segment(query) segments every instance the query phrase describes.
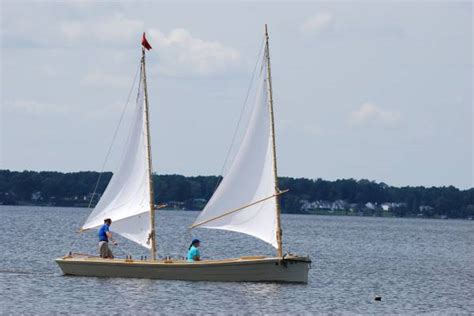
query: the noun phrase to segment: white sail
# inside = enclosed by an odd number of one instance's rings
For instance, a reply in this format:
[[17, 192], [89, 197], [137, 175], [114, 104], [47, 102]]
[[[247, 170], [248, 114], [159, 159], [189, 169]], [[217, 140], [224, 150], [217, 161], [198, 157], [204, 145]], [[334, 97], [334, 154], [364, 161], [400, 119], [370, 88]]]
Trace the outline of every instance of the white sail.
[[82, 229], [89, 229], [96, 228], [103, 224], [105, 218], [109, 218], [112, 220], [111, 231], [119, 234], [126, 238], [148, 248], [152, 247], [148, 243], [148, 238], [150, 231], [150, 191], [148, 175], [148, 152], [146, 140], [146, 131], [144, 93], [144, 85], [142, 75], [139, 87], [139, 92], [136, 105], [134, 111], [134, 116], [129, 137], [125, 149], [125, 153], [118, 171], [114, 173], [105, 191], [100, 200], [84, 224]]
[[[262, 239], [276, 248], [278, 247], [276, 235], [277, 224], [275, 186], [273, 152], [270, 115], [269, 110], [266, 67], [262, 67], [257, 83], [257, 90], [256, 97], [249, 123], [241, 144], [229, 169], [223, 176], [223, 180], [205, 207], [196, 220], [193, 226], [234, 231], [244, 233]], [[232, 211], [266, 198], [266, 200], [232, 213], [226, 214]]]

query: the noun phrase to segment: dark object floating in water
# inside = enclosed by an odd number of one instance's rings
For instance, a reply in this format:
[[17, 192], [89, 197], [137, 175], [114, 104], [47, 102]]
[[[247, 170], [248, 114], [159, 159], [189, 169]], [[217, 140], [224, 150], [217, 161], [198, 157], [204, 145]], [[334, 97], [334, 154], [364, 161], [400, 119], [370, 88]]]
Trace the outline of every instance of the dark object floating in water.
[[377, 301], [381, 301], [382, 299], [382, 297], [380, 296], [375, 296], [374, 300]]

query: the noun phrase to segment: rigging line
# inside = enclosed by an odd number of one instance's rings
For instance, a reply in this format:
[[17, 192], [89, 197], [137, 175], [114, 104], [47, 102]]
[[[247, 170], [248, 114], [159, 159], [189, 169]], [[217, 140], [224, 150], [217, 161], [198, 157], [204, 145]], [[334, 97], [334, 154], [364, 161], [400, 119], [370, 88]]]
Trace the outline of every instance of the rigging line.
[[[143, 115], [143, 113], [135, 111], [136, 112], [132, 113], [132, 120], [129, 126], [128, 127], [128, 131], [126, 135], [127, 135], [124, 144], [126, 144], [122, 150], [120, 158], [119, 162], [120, 161], [124, 161], [128, 151], [127, 152], [128, 148], [127, 146], [128, 144], [129, 146], [132, 135], [133, 129], [135, 125], [137, 118], [141, 115]], [[143, 109], [144, 105], [143, 104], [143, 99], [141, 105], [139, 104], [140, 98], [141, 92], [140, 94], [142, 82], [142, 71], [141, 62], [140, 60], [139, 68], [138, 73], [139, 71], [140, 79], [138, 83], [137, 94], [135, 100], [135, 110], [138, 107]], [[126, 203], [128, 202], [124, 202], [124, 204]], [[130, 99], [130, 94], [129, 97]]]
[[257, 67], [259, 63], [263, 48], [265, 45], [265, 39], [263, 39], [258, 53], [256, 62], [254, 66], [251, 78], [244, 101], [235, 130], [234, 131], [231, 143], [228, 149], [225, 160], [220, 173], [220, 178], [218, 177], [215, 188], [213, 192], [215, 192], [223, 178], [223, 174], [232, 150], [234, 146], [235, 141], [247, 104], [250, 93], [251, 88], [254, 80]]
[[132, 85], [128, 94], [127, 99], [123, 107], [122, 106], [122, 111], [117, 125], [114, 132], [111, 143], [110, 144], [104, 161], [102, 165], [102, 168], [97, 181], [91, 198], [88, 207], [89, 208], [91, 207], [93, 200], [98, 188], [102, 175], [108, 160], [114, 143], [120, 126], [123, 120], [126, 110], [127, 107], [130, 102], [130, 100], [140, 67], [140, 64], [137, 68], [132, 84]]
[[[140, 69], [140, 63], [135, 73], [131, 88], [128, 94], [127, 99], [123, 107], [122, 106], [122, 111], [117, 125], [115, 130], [104, 161], [102, 165], [102, 169], [99, 175], [92, 195], [88, 205], [88, 209], [90, 209], [95, 196], [101, 179], [107, 162], [110, 155], [113, 144], [115, 141], [117, 134], [125, 113], [125, 111], [130, 101], [131, 96], [135, 85], [139, 69]], [[83, 233], [82, 227], [78, 232], [79, 234], [76, 234], [76, 238], [73, 238], [69, 248], [72, 249], [77, 241], [80, 233]]]
[[203, 225], [210, 222], [221, 218], [232, 214], [247, 208], [254, 205], [261, 203], [270, 199], [281, 195], [289, 191], [289, 189], [287, 189], [278, 192], [272, 195], [253, 202], [249, 204], [242, 206], [210, 219], [205, 220], [193, 225], [189, 226], [190, 229]]

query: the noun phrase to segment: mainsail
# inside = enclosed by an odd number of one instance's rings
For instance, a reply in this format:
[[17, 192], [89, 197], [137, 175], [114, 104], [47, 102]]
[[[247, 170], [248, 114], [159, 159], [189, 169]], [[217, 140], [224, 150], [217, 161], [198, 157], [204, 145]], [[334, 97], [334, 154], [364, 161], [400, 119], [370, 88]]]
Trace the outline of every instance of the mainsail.
[[267, 58], [265, 58], [259, 75], [257, 79], [257, 92], [247, 129], [237, 152], [228, 171], [223, 174], [223, 179], [215, 192], [192, 226], [233, 231], [247, 234], [261, 239], [278, 249], [277, 232], [277, 195], [274, 170], [272, 131], [269, 103]]
[[146, 113], [144, 96], [145, 92], [145, 80], [143, 71], [140, 76], [139, 90], [133, 116], [133, 120], [129, 137], [125, 149], [125, 153], [118, 171], [114, 173], [103, 195], [91, 214], [89, 216], [82, 228], [84, 230], [98, 227], [103, 224], [104, 219], [109, 218], [113, 220], [111, 230], [145, 247], [150, 248], [151, 246], [148, 242], [151, 227], [150, 222], [150, 189], [148, 163], [149, 153], [146, 138], [147, 129], [145, 117]]

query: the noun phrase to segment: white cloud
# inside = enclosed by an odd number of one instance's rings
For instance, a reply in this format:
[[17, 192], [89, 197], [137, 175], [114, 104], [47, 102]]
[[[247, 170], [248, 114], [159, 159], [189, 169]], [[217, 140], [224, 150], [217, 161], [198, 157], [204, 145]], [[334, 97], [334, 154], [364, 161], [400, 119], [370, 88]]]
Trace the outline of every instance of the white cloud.
[[[113, 12], [105, 15], [90, 15], [81, 18], [69, 15], [55, 20], [50, 17], [39, 14], [33, 22], [27, 19], [14, 19], [9, 17], [8, 27], [1, 35], [7, 37], [7, 42], [12, 45], [27, 44], [32, 47], [43, 49], [65, 48], [89, 49], [89, 55], [93, 55], [102, 50], [108, 56], [108, 60], [120, 65], [124, 64], [113, 59], [117, 55], [130, 56], [132, 49], [136, 54], [139, 48], [142, 32], [147, 31], [148, 38], [154, 49], [148, 54], [154, 54], [158, 57], [156, 70], [163, 74], [174, 76], [204, 76], [224, 74], [238, 69], [241, 65], [241, 59], [240, 52], [236, 49], [226, 45], [218, 40], [199, 37], [185, 29], [179, 28], [171, 29], [169, 33], [150, 25], [146, 28], [143, 20], [134, 18], [118, 12]], [[83, 83], [91, 82], [99, 76], [90, 74]], [[91, 3], [87, 0], [78, 0], [74, 2], [79, 5]], [[153, 65], [149, 64], [151, 74], [153, 71]], [[37, 24], [45, 26], [38, 29]]]
[[69, 112], [70, 109], [64, 105], [51, 104], [47, 103], [43, 103], [32, 100], [25, 100], [21, 99], [13, 102], [7, 103], [6, 109], [12, 112], [17, 112], [25, 114], [32, 114], [36, 115], [40, 114], [49, 113], [63, 114]]
[[195, 37], [188, 31], [184, 29], [174, 29], [167, 35], [156, 29], [151, 29], [148, 33], [149, 40], [155, 51], [159, 57], [159, 71], [169, 75], [211, 75], [228, 71], [237, 68], [240, 64], [240, 52], [231, 47], [228, 47], [217, 41], [208, 41]]
[[313, 124], [304, 124], [302, 127], [303, 131], [308, 134], [313, 136], [322, 135], [323, 133], [323, 131], [321, 127], [317, 125]]
[[319, 125], [313, 122], [311, 123], [304, 123], [304, 122], [285, 119], [277, 120], [277, 124], [278, 128], [287, 132], [292, 131], [296, 131], [300, 133], [302, 133], [313, 136], [319, 136], [324, 134], [324, 132], [323, 128]]
[[[168, 35], [155, 28], [147, 28], [147, 37], [153, 48], [150, 54], [158, 54], [158, 71], [167, 75], [178, 76], [213, 75], [230, 71], [240, 66], [240, 53], [236, 49], [227, 46], [215, 40], [206, 40], [195, 37], [187, 30], [178, 28], [171, 30]], [[84, 41], [101, 46], [111, 44], [130, 48], [140, 44], [141, 33], [145, 30], [143, 21], [126, 18], [118, 13], [107, 18], [82, 21], [64, 21], [59, 23], [59, 29], [62, 35], [70, 45], [84, 45]], [[95, 81], [93, 76], [85, 82]]]
[[86, 40], [95, 40], [101, 43], [120, 43], [125, 44], [132, 40], [139, 41], [139, 36], [144, 28], [144, 23], [141, 21], [127, 18], [120, 14], [114, 14], [112, 16], [95, 20], [69, 21], [62, 21], [59, 25], [59, 30], [65, 38], [71, 42], [76, 42]]
[[306, 19], [300, 28], [300, 31], [304, 33], [320, 33], [323, 31], [328, 29], [331, 25], [333, 21], [333, 17], [332, 14], [328, 13], [321, 13], [314, 15]]
[[80, 118], [95, 119], [100, 117], [105, 118], [109, 118], [112, 113], [117, 113], [118, 109], [122, 108], [124, 104], [118, 103], [112, 103], [102, 104], [99, 106], [96, 104], [83, 104], [79, 105], [75, 104], [67, 103], [62, 104], [58, 103], [53, 103], [38, 101], [30, 99], [16, 99], [18, 100], [8, 101], [4, 103], [5, 107], [5, 113], [34, 117], [71, 117], [71, 115], [78, 119]]
[[110, 74], [103, 72], [95, 71], [84, 76], [80, 82], [80, 84], [84, 85], [93, 86], [98, 86], [121, 87], [126, 87], [131, 85], [131, 80], [130, 76], [126, 76], [118, 74]]
[[[69, 0], [66, 2], [62, 3], [62, 5], [68, 5], [77, 8], [88, 8], [92, 6], [92, 5], [96, 3], [96, 0]], [[42, 0], [36, 0], [39, 2], [44, 1]]]
[[40, 65], [39, 68], [40, 72], [49, 77], [52, 77], [57, 75], [58, 73], [58, 71], [56, 67], [50, 64], [42, 64], [44, 65]]
[[399, 122], [401, 115], [398, 111], [392, 111], [383, 109], [372, 103], [367, 102], [361, 105], [357, 110], [352, 112], [350, 117], [350, 121], [355, 125], [369, 125], [378, 124], [388, 126], [392, 126]]

